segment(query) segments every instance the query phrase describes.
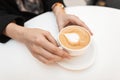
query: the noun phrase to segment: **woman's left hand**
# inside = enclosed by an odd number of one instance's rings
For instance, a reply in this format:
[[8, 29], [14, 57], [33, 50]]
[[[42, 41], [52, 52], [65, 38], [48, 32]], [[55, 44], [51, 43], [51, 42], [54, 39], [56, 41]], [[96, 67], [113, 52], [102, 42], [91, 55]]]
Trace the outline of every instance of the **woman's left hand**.
[[92, 32], [91, 31], [85, 23], [77, 17], [77, 16], [64, 13], [60, 14], [58, 14], [60, 15], [56, 17], [59, 28], [59, 30], [60, 30], [66, 26], [71, 25], [78, 25], [83, 27], [87, 29], [91, 34], [92, 36]]

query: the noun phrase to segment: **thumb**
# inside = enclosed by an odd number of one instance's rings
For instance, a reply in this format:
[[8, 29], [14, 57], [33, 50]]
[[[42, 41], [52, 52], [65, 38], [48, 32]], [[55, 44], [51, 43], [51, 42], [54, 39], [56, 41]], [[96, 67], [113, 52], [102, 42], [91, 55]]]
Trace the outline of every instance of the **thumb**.
[[56, 46], [58, 46], [57, 42], [54, 37], [49, 33], [51, 32], [47, 32], [45, 35], [45, 38], [50, 42]]

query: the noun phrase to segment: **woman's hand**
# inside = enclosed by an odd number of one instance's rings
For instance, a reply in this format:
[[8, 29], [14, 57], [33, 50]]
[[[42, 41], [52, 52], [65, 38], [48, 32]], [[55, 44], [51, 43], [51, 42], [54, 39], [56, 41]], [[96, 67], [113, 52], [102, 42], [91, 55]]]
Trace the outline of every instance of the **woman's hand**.
[[92, 36], [92, 33], [85, 23], [77, 17], [77, 16], [63, 13], [61, 14], [58, 15], [60, 16], [56, 16], [57, 21], [59, 29], [60, 30], [66, 26], [73, 25], [78, 25], [83, 27], [87, 29], [91, 34]]
[[69, 58], [69, 57], [68, 53], [64, 51], [57, 46], [57, 43], [49, 32], [47, 31], [35, 28], [33, 29], [29, 28], [25, 30], [24, 33], [24, 40], [25, 40], [24, 42], [27, 46], [33, 55], [35, 57], [41, 61], [47, 64], [52, 63], [54, 63], [60, 61], [64, 58]]
[[68, 53], [58, 47], [56, 42], [50, 33], [47, 31], [36, 28], [27, 28], [19, 26], [14, 23], [10, 23], [7, 27], [4, 33], [6, 35], [25, 44], [31, 52], [34, 57], [36, 57], [36, 58], [44, 63], [48, 64], [57, 62], [63, 59], [64, 58], [68, 58], [70, 57]]
[[54, 4], [52, 9], [56, 17], [57, 22], [58, 24], [59, 30], [60, 30], [65, 27], [69, 25], [78, 25], [83, 27], [87, 29], [91, 34], [92, 36], [92, 33], [85, 23], [76, 16], [74, 15], [66, 14], [64, 8], [63, 8], [61, 3], [57, 3], [55, 6]]

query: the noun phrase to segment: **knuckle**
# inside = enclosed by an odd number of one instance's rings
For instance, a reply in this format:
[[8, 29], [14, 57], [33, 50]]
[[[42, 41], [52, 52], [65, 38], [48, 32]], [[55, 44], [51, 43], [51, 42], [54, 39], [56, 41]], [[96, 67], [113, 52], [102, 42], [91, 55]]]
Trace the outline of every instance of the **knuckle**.
[[55, 61], [57, 61], [57, 62], [62, 60], [62, 57], [56, 56]]
[[31, 45], [30, 48], [31, 51], [34, 51], [35, 47], [35, 45]]
[[38, 59], [39, 60], [43, 63], [45, 64], [49, 64], [49, 62], [47, 61], [42, 60]]
[[43, 62], [46, 64], [51, 64], [55, 63], [51, 60]]
[[46, 31], [43, 33], [46, 35], [50, 35], [50, 32]]
[[56, 55], [52, 55], [51, 58], [50, 56], [48, 60], [51, 62], [54, 62], [62, 60], [60, 59], [62, 58]]
[[53, 55], [52, 57], [51, 55], [48, 59], [49, 61], [53, 61], [54, 59]]
[[59, 52], [59, 49], [58, 48], [52, 48], [52, 52], [57, 52], [55, 53]]
[[41, 61], [46, 64], [50, 64], [49, 61]]
[[37, 58], [36, 53], [32, 51], [31, 50], [31, 55], [36, 58]]
[[61, 50], [60, 49], [58, 53], [60, 54], [58, 55], [63, 55], [63, 51]]
[[34, 37], [34, 42], [37, 43], [39, 43], [40, 40], [37, 36], [35, 39]]
[[42, 54], [41, 49], [41, 48], [38, 49], [36, 45], [33, 45], [31, 48], [32, 55], [33, 54]]
[[55, 47], [53, 51], [54, 53], [55, 54], [59, 56], [62, 56], [64, 53], [61, 49], [57, 49], [57, 47], [55, 50]]
[[63, 54], [63, 50], [61, 49], [57, 49], [57, 52], [61, 54], [62, 52]]
[[35, 53], [33, 54], [38, 53], [34, 45], [31, 47], [32, 54], [33, 53]]
[[33, 42], [36, 44], [39, 44], [44, 42], [45, 41], [41, 38], [37, 37], [35, 37]]

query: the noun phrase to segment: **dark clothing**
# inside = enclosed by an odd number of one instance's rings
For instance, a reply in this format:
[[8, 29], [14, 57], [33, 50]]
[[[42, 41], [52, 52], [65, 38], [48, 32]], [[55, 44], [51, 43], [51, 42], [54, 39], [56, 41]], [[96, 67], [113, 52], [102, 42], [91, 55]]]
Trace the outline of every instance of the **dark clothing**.
[[16, 0], [17, 5], [19, 9], [19, 10], [33, 13], [38, 14], [43, 12], [43, 5], [42, 0]]
[[120, 0], [106, 0], [106, 6], [116, 8], [120, 9]]
[[[24, 22], [36, 16], [36, 14], [28, 12], [24, 12], [20, 11], [17, 5], [15, 0], [0, 0], [0, 42], [4, 42], [3, 43], [9, 40], [10, 38], [6, 36], [5, 37], [2, 33], [6, 27], [9, 23], [15, 20], [17, 24], [23, 26]], [[63, 1], [64, 0], [42, 0], [43, 4], [44, 12], [51, 11], [51, 8], [54, 3], [59, 2], [64, 4]]]

